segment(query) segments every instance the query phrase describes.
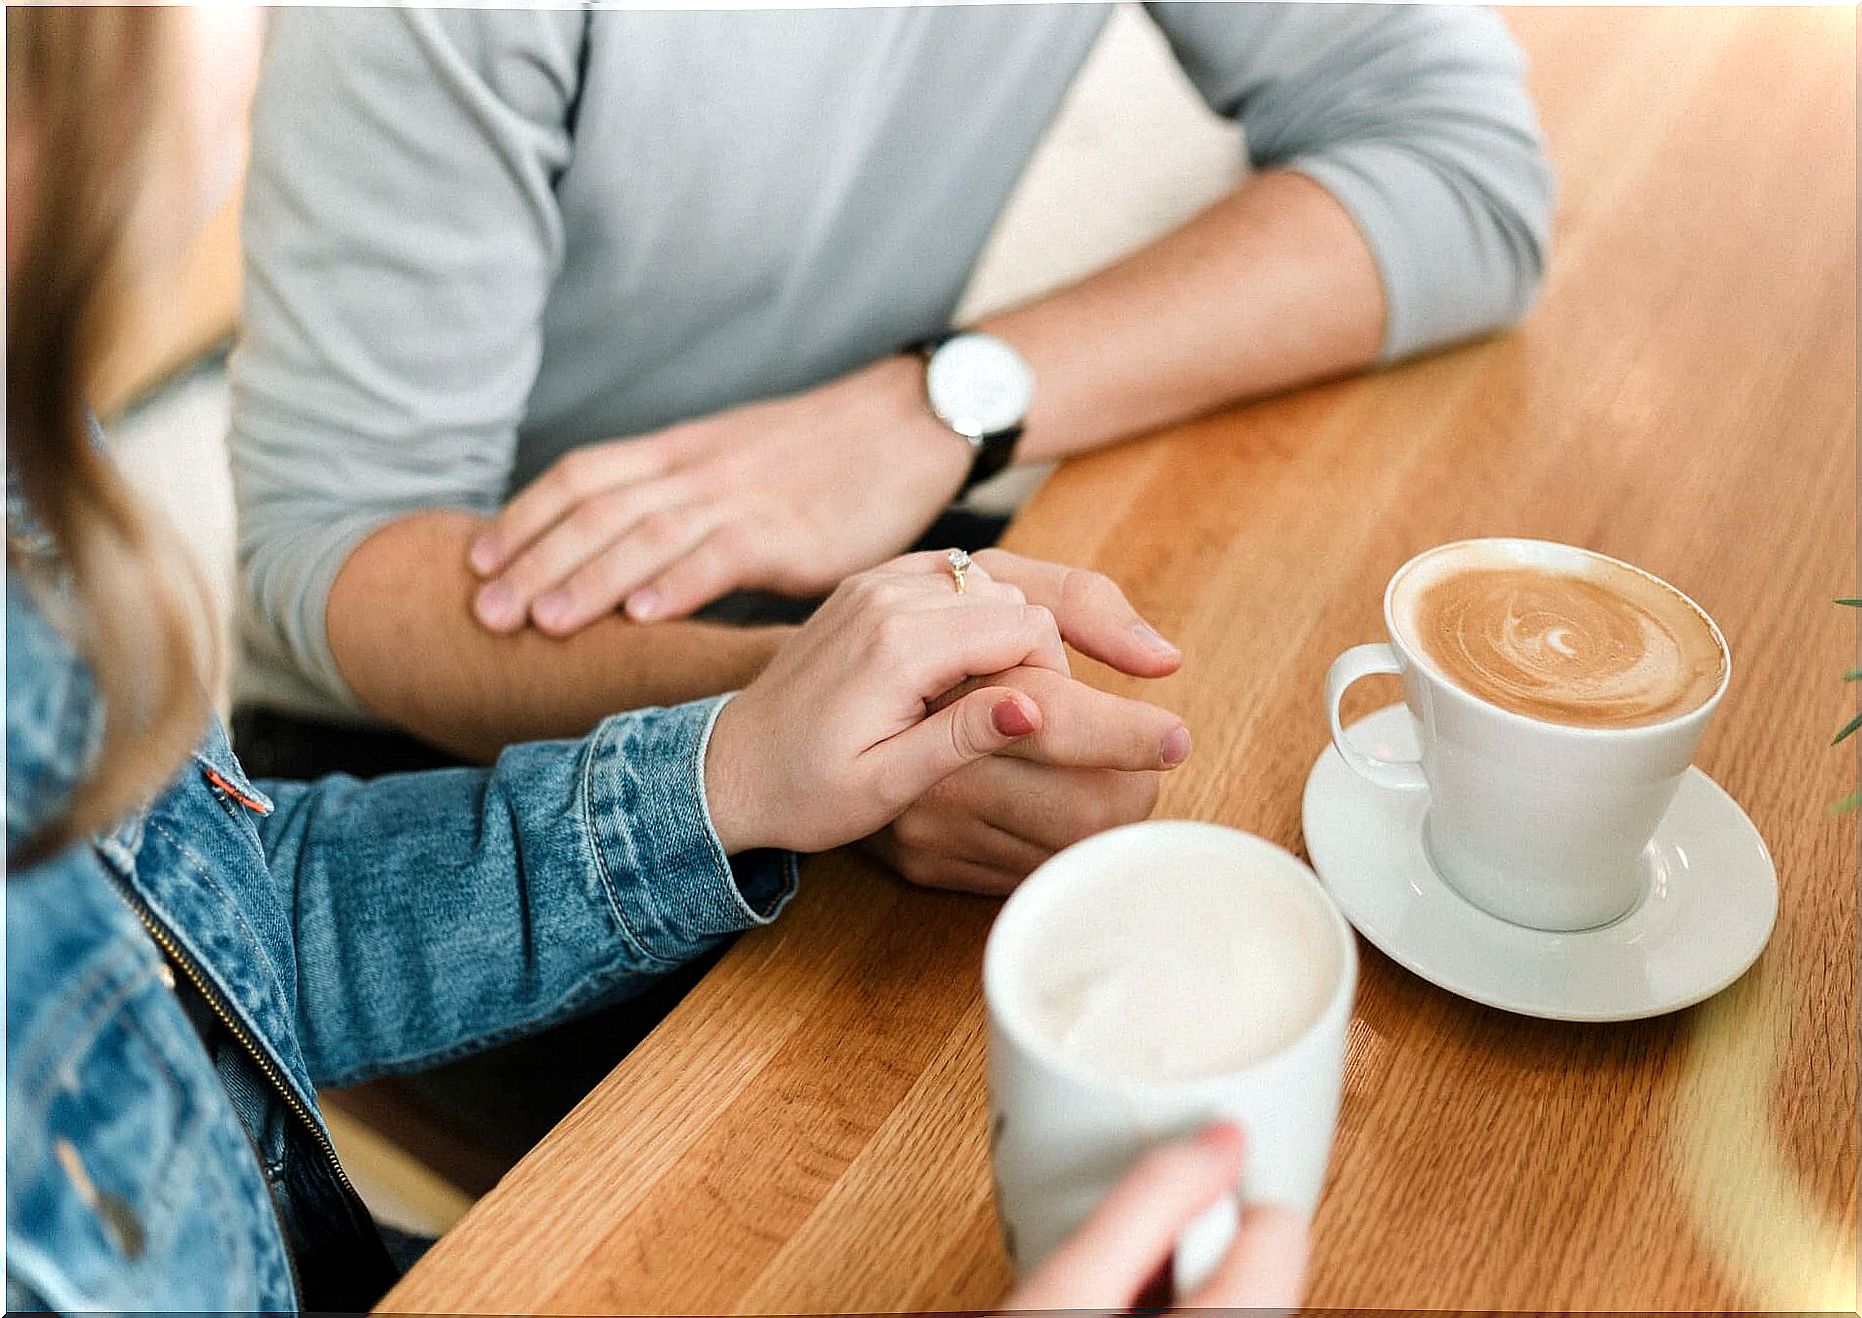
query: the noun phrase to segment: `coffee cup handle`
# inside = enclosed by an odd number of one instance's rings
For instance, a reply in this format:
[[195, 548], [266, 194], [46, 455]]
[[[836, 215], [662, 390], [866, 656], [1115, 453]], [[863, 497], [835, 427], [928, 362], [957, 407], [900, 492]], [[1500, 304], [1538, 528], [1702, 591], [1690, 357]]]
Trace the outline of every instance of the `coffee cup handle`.
[[1427, 787], [1419, 761], [1390, 760], [1366, 754], [1351, 745], [1341, 725], [1339, 711], [1342, 698], [1347, 688], [1361, 678], [1376, 674], [1400, 674], [1402, 670], [1395, 649], [1384, 642], [1355, 646], [1344, 652], [1333, 663], [1326, 677], [1326, 698], [1332, 741], [1347, 764], [1362, 777], [1379, 786], [1396, 790], [1416, 790]]

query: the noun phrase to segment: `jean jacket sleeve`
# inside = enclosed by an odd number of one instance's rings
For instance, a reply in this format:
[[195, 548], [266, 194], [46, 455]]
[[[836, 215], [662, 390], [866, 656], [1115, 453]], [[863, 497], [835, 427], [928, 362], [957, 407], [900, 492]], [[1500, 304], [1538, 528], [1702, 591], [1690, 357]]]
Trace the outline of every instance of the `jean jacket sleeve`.
[[276, 808], [260, 822], [262, 846], [295, 928], [301, 1035], [306, 1062], [317, 1084], [351, 1083], [370, 1075], [425, 1066], [528, 1032], [631, 992], [733, 933], [772, 920], [796, 888], [796, 858], [785, 853], [752, 853], [728, 862], [708, 815], [703, 790], [704, 750], [722, 698], [612, 716], [584, 739], [509, 747], [492, 767], [391, 775], [364, 783], [342, 775], [309, 783], [265, 782]]

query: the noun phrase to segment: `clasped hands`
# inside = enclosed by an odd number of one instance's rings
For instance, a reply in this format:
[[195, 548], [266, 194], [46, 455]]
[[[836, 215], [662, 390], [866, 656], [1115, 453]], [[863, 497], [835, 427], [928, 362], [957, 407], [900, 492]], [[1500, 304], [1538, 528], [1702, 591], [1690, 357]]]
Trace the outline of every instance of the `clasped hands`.
[[1160, 676], [1176, 669], [1181, 658], [1139, 619], [1112, 581], [1100, 575], [988, 549], [976, 555], [961, 596], [941, 553], [910, 554], [848, 578], [719, 716], [707, 754], [706, 790], [714, 826], [728, 853], [763, 845], [813, 852], [860, 839], [913, 883], [979, 892], [1004, 893], [1054, 851], [1090, 833], [1149, 814], [1161, 772], [1179, 765], [1190, 751], [1189, 734], [1175, 714], [1146, 703], [1101, 692], [1071, 678], [1066, 644], [1126, 671]]
[[[547, 634], [568, 635], [618, 607], [640, 622], [684, 616], [730, 590], [753, 587], [806, 596], [843, 583], [868, 597], [905, 562], [869, 567], [919, 535], [956, 491], [968, 463], [965, 447], [924, 410], [918, 365], [894, 358], [797, 397], [749, 405], [637, 439], [597, 445], [567, 455], [515, 498], [471, 548], [470, 564], [483, 580], [473, 608], [482, 624], [499, 632], [531, 624]], [[922, 702], [933, 713], [983, 686], [1030, 701], [1038, 728], [929, 782], [870, 831], [867, 848], [908, 879], [924, 886], [1003, 893], [1054, 852], [1097, 831], [1149, 816], [1162, 774], [1188, 756], [1190, 736], [1176, 715], [1147, 703], [1103, 693], [1071, 678], [1064, 649], [1057, 641], [1049, 658], [966, 679]], [[1116, 585], [1101, 575], [990, 549], [975, 556], [984, 576], [1036, 611], [1061, 642], [1126, 674], [1155, 679], [1176, 671], [1182, 655], [1135, 612]], [[858, 655], [829, 653], [816, 626], [790, 639], [771, 668], [792, 651], [843, 672], [802, 675], [799, 662], [777, 674], [793, 705], [805, 683], [847, 679]], [[720, 734], [761, 706], [767, 735], [796, 746], [796, 714], [778, 715], [761, 681], [727, 707]], [[712, 786], [749, 798], [757, 789], [740, 768], [720, 763]], [[771, 763], [768, 747], [741, 760], [791, 777], [805, 765]], [[869, 615], [839, 602], [840, 631]], [[895, 671], [865, 679], [868, 686], [897, 681]], [[920, 649], [944, 646], [934, 631], [925, 633]], [[937, 575], [935, 562], [904, 573]], [[836, 697], [822, 689], [809, 698], [820, 704]], [[955, 592], [947, 576], [934, 589]]]

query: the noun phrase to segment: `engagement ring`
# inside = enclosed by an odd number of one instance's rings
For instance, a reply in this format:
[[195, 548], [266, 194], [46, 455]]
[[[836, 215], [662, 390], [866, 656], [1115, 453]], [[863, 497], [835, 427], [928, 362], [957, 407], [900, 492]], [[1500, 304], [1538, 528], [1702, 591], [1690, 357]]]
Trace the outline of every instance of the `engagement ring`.
[[947, 560], [957, 593], [961, 595], [966, 592], [966, 575], [972, 564], [971, 556], [962, 548], [953, 548], [948, 551]]

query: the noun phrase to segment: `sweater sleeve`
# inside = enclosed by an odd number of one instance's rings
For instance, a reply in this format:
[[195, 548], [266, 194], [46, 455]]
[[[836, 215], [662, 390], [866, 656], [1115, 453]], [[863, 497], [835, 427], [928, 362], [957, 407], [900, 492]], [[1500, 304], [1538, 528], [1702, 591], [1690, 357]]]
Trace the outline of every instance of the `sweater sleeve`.
[[562, 259], [564, 230], [553, 186], [568, 162], [586, 14], [565, 11], [285, 6], [270, 15], [242, 218], [244, 277], [241, 342], [232, 359], [232, 462], [239, 505], [242, 627], [259, 667], [300, 676], [304, 702], [357, 709], [328, 649], [324, 606], [342, 563], [368, 533], [411, 511], [439, 506], [493, 512], [505, 499], [518, 428], [540, 360], [542, 310]]
[[1398, 358], [1504, 326], [1524, 314], [1536, 296], [1546, 265], [1555, 185], [1524, 80], [1524, 56], [1499, 17], [1487, 9], [1428, 4], [1192, 3], [1148, 4], [1180, 63], [1210, 107], [1242, 125], [1254, 164], [1302, 172], [1326, 188], [1351, 215], [1373, 254], [1387, 297], [1384, 359]]

